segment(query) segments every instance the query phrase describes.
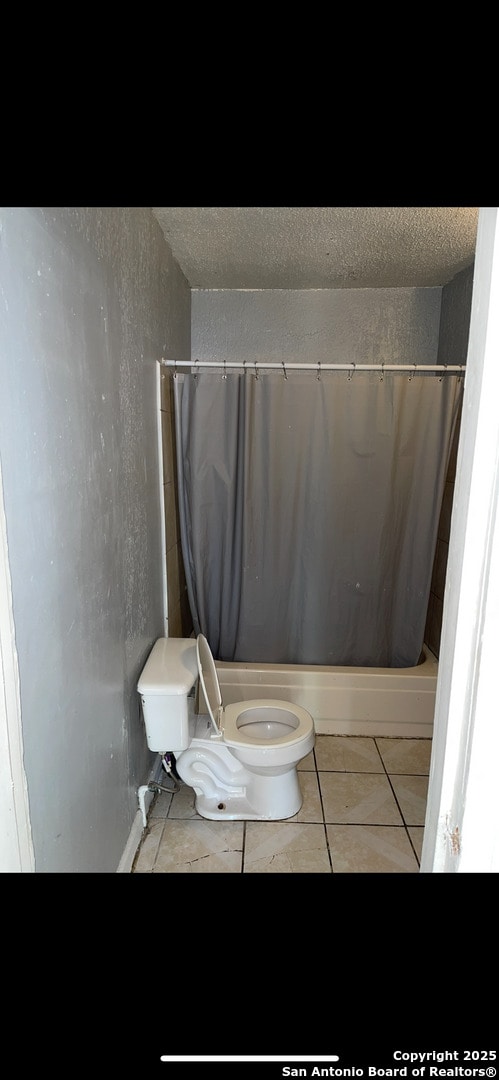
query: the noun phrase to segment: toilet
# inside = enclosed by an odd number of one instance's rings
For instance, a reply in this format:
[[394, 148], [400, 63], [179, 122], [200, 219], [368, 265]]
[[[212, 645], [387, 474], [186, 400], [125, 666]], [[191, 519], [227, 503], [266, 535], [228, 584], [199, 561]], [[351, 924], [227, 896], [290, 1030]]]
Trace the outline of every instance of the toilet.
[[[205, 636], [201, 634], [196, 639], [160, 638], [155, 643], [136, 686], [141, 698], [147, 740], [150, 751], [175, 754], [177, 772], [180, 778], [195, 791], [195, 807], [200, 816], [210, 819], [257, 820], [279, 820], [294, 816], [303, 804], [296, 766], [314, 747], [315, 735], [312, 716], [303, 708], [287, 701], [268, 699], [255, 699], [224, 705], [214, 659]], [[196, 713], [196, 697], [199, 687], [203, 693], [209, 713]]]

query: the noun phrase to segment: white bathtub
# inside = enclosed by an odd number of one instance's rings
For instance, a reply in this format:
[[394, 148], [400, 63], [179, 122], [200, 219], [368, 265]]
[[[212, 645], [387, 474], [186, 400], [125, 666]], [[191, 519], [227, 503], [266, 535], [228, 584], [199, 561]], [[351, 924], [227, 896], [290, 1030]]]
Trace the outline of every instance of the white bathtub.
[[409, 668], [370, 668], [282, 665], [216, 662], [224, 704], [255, 698], [274, 698], [293, 701], [308, 710], [313, 717], [317, 734], [407, 737], [432, 737], [438, 665], [436, 657], [424, 645], [423, 660], [418, 666]]

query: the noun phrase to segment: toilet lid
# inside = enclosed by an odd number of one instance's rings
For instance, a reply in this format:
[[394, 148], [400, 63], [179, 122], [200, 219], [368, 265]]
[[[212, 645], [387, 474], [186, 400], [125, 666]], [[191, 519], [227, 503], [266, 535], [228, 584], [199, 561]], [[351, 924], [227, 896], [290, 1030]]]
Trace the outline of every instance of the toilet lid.
[[197, 658], [199, 675], [201, 684], [208, 708], [213, 727], [216, 733], [220, 735], [220, 728], [218, 722], [219, 711], [222, 705], [222, 700], [220, 686], [213, 656], [207, 640], [203, 634], [198, 634], [197, 639]]

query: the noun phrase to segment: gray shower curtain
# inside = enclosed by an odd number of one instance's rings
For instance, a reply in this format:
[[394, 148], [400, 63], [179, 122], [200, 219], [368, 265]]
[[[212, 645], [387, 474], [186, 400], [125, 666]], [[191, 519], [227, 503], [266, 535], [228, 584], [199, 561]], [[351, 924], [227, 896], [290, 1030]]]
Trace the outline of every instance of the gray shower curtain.
[[257, 373], [177, 375], [174, 380], [181, 537], [188, 593], [195, 633], [204, 632], [216, 659], [273, 663], [404, 667], [418, 664], [422, 646], [439, 517], [451, 441], [462, 391], [457, 377], [428, 374], [362, 373], [326, 372], [319, 378], [312, 372], [280, 374], [261, 370]]

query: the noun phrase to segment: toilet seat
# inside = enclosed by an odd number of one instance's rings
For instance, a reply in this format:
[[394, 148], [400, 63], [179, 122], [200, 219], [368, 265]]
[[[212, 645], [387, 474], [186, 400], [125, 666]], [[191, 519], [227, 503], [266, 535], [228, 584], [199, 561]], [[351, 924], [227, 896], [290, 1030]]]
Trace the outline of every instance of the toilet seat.
[[[304, 709], [287, 701], [268, 699], [255, 699], [224, 706], [221, 719], [224, 741], [229, 745], [259, 745], [269, 748], [273, 746], [295, 746], [312, 728], [309, 715]], [[281, 727], [282, 733], [278, 732]]]
[[214, 731], [230, 747], [244, 749], [249, 764], [248, 754], [253, 757], [251, 750], [255, 752], [255, 759], [261, 761], [262, 753], [269, 762], [276, 756], [284, 763], [288, 757], [296, 756], [295, 747], [305, 741], [313, 741], [314, 729], [312, 717], [305, 709], [288, 701], [272, 699], [255, 699], [224, 705], [214, 659], [208, 641], [201, 633], [197, 638], [197, 655], [199, 676]]

